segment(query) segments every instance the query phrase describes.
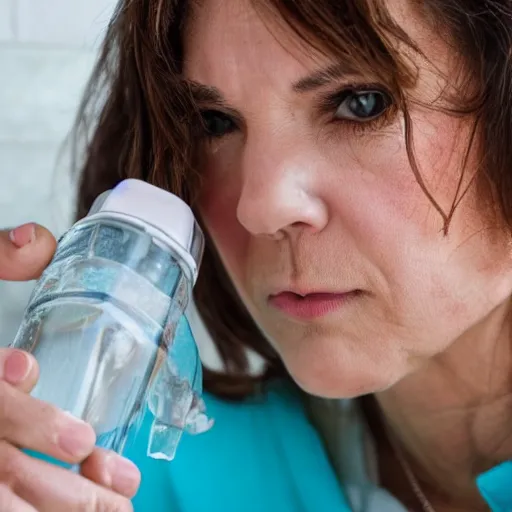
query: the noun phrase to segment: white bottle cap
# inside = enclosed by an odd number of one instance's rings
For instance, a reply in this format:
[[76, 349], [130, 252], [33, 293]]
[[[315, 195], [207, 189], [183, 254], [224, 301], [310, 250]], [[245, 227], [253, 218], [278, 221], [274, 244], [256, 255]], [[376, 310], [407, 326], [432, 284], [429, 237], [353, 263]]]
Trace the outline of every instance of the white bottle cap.
[[97, 198], [88, 214], [87, 219], [103, 217], [122, 219], [141, 226], [153, 236], [165, 242], [175, 250], [188, 266], [194, 283], [196, 281], [204, 245], [204, 237], [191, 209], [187, 204], [175, 195], [141, 180], [128, 179], [121, 182], [111, 191], [106, 192]]

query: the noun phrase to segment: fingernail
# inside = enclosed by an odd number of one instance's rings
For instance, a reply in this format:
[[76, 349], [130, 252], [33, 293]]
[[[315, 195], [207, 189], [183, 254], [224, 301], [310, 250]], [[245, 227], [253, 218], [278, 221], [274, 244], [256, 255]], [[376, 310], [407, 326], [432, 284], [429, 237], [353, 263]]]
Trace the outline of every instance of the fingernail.
[[137, 491], [140, 481], [140, 472], [136, 465], [127, 459], [117, 455], [113, 454], [107, 459], [107, 468], [111, 481], [111, 486], [113, 490], [122, 494], [132, 497]]
[[96, 440], [94, 432], [88, 424], [78, 419], [66, 412], [64, 412], [65, 418], [65, 424], [59, 429], [58, 438], [58, 444], [60, 448], [72, 456], [82, 459], [89, 455], [93, 448]]
[[16, 385], [24, 381], [30, 373], [33, 363], [29, 355], [24, 352], [16, 350], [11, 353], [4, 362], [3, 373], [3, 378], [11, 384]]
[[36, 236], [36, 231], [34, 223], [28, 223], [18, 227], [14, 229], [9, 232], [9, 237], [11, 241], [16, 247], [21, 248], [29, 244], [35, 240]]

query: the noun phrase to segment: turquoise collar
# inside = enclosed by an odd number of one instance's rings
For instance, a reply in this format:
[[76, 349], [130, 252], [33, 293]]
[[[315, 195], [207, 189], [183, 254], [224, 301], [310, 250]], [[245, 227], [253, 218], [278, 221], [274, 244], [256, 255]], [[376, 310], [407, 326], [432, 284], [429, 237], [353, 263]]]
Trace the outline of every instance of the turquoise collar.
[[505, 462], [495, 467], [479, 476], [476, 481], [480, 492], [493, 512], [512, 512], [512, 462]]

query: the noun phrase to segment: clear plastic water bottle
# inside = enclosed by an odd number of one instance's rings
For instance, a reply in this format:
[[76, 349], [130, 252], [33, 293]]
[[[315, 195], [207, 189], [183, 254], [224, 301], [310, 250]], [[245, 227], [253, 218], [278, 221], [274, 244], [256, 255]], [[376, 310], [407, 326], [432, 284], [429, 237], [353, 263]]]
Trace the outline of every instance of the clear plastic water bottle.
[[19, 331], [12, 346], [32, 353], [40, 365], [40, 378], [32, 396], [52, 403], [92, 425], [97, 435], [98, 445], [122, 453], [128, 435], [139, 426], [144, 410], [148, 407], [154, 417], [148, 448], [148, 456], [172, 460], [182, 431], [201, 432], [210, 428], [201, 397], [202, 373], [196, 345], [184, 313], [196, 280], [203, 249], [203, 235], [189, 207], [176, 196], [139, 180], [127, 180], [97, 199], [87, 217], [74, 225], [60, 240], [53, 260], [36, 285]]

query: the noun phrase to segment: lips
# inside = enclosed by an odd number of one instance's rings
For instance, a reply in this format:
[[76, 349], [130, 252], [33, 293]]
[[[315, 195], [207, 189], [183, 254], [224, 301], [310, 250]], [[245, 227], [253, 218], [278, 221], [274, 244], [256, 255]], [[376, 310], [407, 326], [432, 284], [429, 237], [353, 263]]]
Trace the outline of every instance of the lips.
[[274, 307], [287, 315], [295, 318], [304, 320], [318, 318], [329, 314], [337, 310], [346, 305], [348, 301], [359, 295], [360, 290], [354, 290], [349, 292], [339, 293], [316, 292], [314, 293], [300, 294], [290, 291], [284, 291], [269, 297], [269, 303]]

